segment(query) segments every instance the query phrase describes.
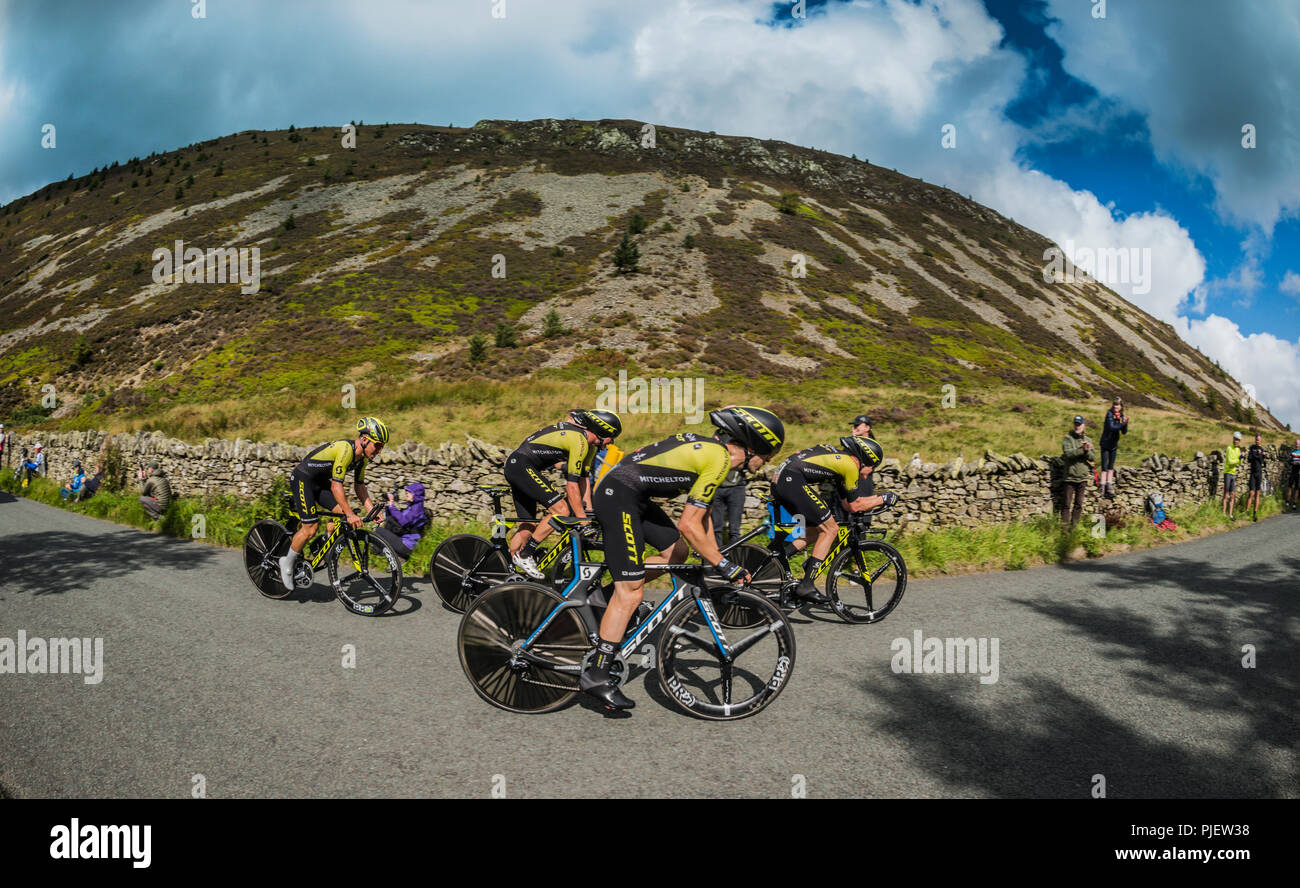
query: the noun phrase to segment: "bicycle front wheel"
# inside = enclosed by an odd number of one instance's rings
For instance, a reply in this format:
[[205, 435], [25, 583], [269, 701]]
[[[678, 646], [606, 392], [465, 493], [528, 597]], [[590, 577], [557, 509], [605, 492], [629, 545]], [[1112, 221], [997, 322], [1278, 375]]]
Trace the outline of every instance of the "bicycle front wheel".
[[472, 534], [457, 534], [444, 539], [436, 549], [430, 562], [430, 579], [438, 596], [449, 608], [458, 613], [464, 613], [471, 602], [489, 588], [504, 582], [510, 577], [510, 570], [506, 556], [486, 539]]
[[900, 553], [892, 546], [880, 540], [866, 540], [855, 550], [851, 547], [838, 555], [828, 571], [827, 588], [832, 608], [841, 619], [851, 623], [872, 623], [884, 619], [900, 602], [905, 591], [907, 579], [906, 565]]
[[472, 601], [461, 620], [457, 639], [462, 667], [478, 695], [495, 706], [515, 713], [540, 713], [552, 711], [569, 703], [580, 692], [577, 672], [557, 672], [546, 665], [578, 666], [592, 645], [576, 612], [571, 608], [558, 613], [530, 643], [527, 651], [541, 663], [520, 656], [524, 644], [563, 600], [559, 594], [543, 586], [527, 583], [509, 583], [497, 586]]
[[338, 544], [335, 568], [337, 572], [333, 579], [336, 593], [341, 603], [352, 613], [365, 616], [378, 616], [388, 611], [400, 597], [402, 576], [401, 561], [391, 547], [375, 534], [363, 530], [357, 532], [354, 537]]
[[277, 559], [287, 553], [289, 534], [284, 526], [274, 520], [266, 519], [257, 522], [246, 534], [243, 545], [245, 567], [250, 580], [263, 596], [273, 599], [281, 599], [289, 595], [293, 590], [284, 588]]
[[657, 655], [658, 674], [662, 687], [678, 706], [702, 719], [733, 720], [753, 715], [771, 703], [789, 682], [796, 656], [793, 630], [778, 607], [753, 592], [736, 590], [737, 604], [758, 615], [757, 625], [743, 629], [725, 629], [715, 617], [710, 600], [690, 598], [677, 605], [669, 615], [660, 636]]

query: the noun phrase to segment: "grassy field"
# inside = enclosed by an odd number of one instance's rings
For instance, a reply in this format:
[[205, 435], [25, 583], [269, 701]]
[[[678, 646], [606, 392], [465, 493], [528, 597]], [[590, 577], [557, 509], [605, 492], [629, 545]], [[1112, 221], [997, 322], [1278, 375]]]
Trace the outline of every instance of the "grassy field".
[[[1142, 515], [1131, 516], [1122, 527], [1108, 527], [1104, 536], [1094, 536], [1086, 520], [1070, 533], [1053, 519], [899, 534], [894, 531], [886, 538], [902, 552], [911, 576], [920, 578], [983, 571], [1018, 570], [1034, 566], [1154, 547], [1224, 531], [1252, 520], [1244, 509], [1245, 493], [1239, 497], [1236, 522], [1229, 522], [1214, 502], [1172, 511], [1169, 516], [1179, 527], [1173, 531], [1158, 530]], [[50, 505], [179, 538], [195, 538], [196, 516], [202, 516], [203, 541], [227, 547], [240, 547], [246, 529], [263, 516], [286, 520], [285, 504], [274, 488], [252, 503], [241, 503], [230, 497], [176, 498], [162, 521], [150, 519], [139, 504], [136, 493], [103, 491], [86, 501], [72, 504], [61, 499], [57, 484], [40, 478], [21, 491], [7, 471], [0, 480], [0, 489]], [[486, 533], [487, 526], [474, 522], [431, 527], [406, 564], [407, 576], [426, 577], [430, 558], [438, 543], [453, 533]], [[1267, 518], [1284, 510], [1280, 493], [1262, 500], [1258, 517]]]
[[[525, 381], [399, 381], [372, 369], [357, 372], [355, 409], [343, 409], [337, 387], [320, 388], [317, 395], [277, 391], [255, 396], [108, 415], [86, 416], [43, 425], [48, 428], [102, 428], [112, 432], [157, 431], [194, 443], [211, 436], [312, 445], [349, 430], [357, 415], [377, 414], [388, 423], [395, 441], [413, 440], [434, 446], [445, 441], [463, 442], [465, 434], [508, 447], [575, 407], [597, 405], [602, 372], [544, 371]], [[938, 382], [932, 392], [910, 388], [849, 388], [814, 379], [794, 385], [780, 381], [701, 373], [703, 395], [671, 412], [624, 412], [625, 441], [634, 447], [685, 429], [708, 432], [707, 410], [734, 402], [774, 408], [785, 421], [789, 437], [785, 452], [846, 435], [848, 419], [864, 411], [875, 420], [874, 432], [890, 456], [905, 461], [918, 452], [924, 461], [945, 462], [959, 455], [973, 461], [988, 448], [1003, 454], [1055, 455], [1075, 413], [1086, 417], [1093, 440], [1100, 437], [1100, 424], [1108, 403], [1084, 403], [1013, 387], [955, 391], [955, 405], [947, 408]], [[1129, 433], [1121, 441], [1120, 464], [1132, 464], [1156, 451], [1188, 460], [1198, 452], [1223, 448], [1238, 429], [1250, 440], [1254, 432], [1248, 425], [1214, 421], [1202, 416], [1145, 408], [1129, 409]], [[1264, 443], [1290, 442], [1291, 436], [1273, 432]], [[683, 407], [702, 417], [701, 424], [686, 423]], [[696, 379], [688, 368], [675, 375]], [[605, 379], [618, 379], [612, 364]]]

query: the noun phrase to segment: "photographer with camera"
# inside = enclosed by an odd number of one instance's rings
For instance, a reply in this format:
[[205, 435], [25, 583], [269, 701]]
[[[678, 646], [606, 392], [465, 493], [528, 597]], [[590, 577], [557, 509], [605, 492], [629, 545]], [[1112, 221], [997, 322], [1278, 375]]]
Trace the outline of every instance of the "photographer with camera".
[[[393, 493], [386, 493], [385, 497], [388, 503], [385, 507], [384, 538], [393, 545], [396, 553], [404, 559], [409, 557], [427, 528], [430, 521], [424, 507], [426, 491], [420, 482], [413, 482]], [[399, 508], [399, 495], [406, 504]]]
[[1073, 528], [1081, 518], [1088, 482], [1094, 471], [1093, 445], [1085, 434], [1085, 419], [1081, 416], [1075, 416], [1072, 430], [1065, 435], [1062, 444], [1062, 452], [1064, 469], [1063, 482], [1063, 520], [1068, 517], [1069, 528]]
[[1117, 396], [1114, 400], [1110, 411], [1106, 414], [1100, 441], [1101, 458], [1099, 483], [1101, 487], [1101, 494], [1108, 498], [1114, 498], [1116, 494], [1114, 479], [1114, 468], [1120, 436], [1128, 432], [1128, 421], [1121, 398]]

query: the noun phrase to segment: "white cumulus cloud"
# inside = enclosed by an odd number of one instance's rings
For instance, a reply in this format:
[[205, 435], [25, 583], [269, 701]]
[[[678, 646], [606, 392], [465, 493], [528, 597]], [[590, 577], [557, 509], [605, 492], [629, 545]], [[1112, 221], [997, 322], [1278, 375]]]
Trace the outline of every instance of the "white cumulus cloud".
[[1293, 428], [1300, 428], [1300, 389], [1295, 385], [1296, 373], [1300, 365], [1300, 340], [1291, 342], [1267, 333], [1243, 334], [1236, 322], [1212, 313], [1202, 320], [1179, 318], [1174, 325], [1182, 338], [1220, 362], [1221, 366], [1251, 392], [1257, 402], [1264, 405], [1276, 416], [1291, 424]]

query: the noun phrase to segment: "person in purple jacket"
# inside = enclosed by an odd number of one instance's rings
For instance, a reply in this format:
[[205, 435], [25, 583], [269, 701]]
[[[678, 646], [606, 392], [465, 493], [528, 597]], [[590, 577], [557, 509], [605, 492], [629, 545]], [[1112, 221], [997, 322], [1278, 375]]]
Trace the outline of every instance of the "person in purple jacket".
[[407, 504], [400, 509], [393, 494], [385, 494], [389, 504], [385, 507], [386, 518], [383, 528], [400, 539], [401, 547], [396, 554], [403, 558], [407, 558], [418, 543], [429, 522], [425, 509], [425, 488], [420, 482], [413, 482], [404, 487], [403, 496]]

